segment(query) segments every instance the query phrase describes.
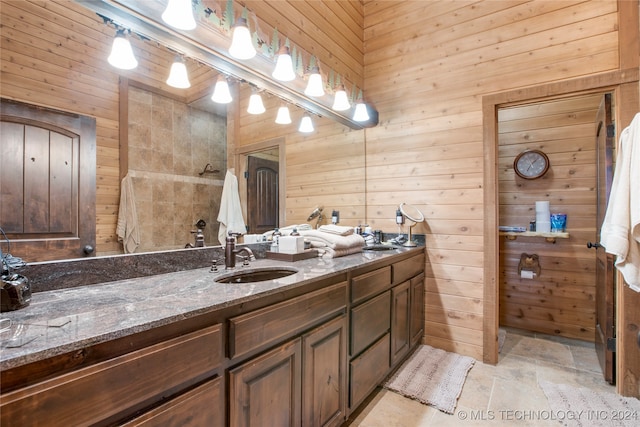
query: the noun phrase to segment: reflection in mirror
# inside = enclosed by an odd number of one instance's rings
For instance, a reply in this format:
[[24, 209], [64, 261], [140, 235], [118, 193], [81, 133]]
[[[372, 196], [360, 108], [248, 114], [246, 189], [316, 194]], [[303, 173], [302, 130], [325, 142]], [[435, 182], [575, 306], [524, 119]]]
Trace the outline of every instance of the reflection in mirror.
[[[140, 244], [135, 253], [184, 248], [187, 244], [196, 246], [197, 222], [201, 226], [206, 246], [217, 245], [218, 215], [226, 165], [226, 118], [215, 113], [196, 108], [162, 94], [152, 92], [130, 82], [128, 90], [128, 175], [132, 177], [140, 238]], [[205, 168], [209, 164], [208, 171], [217, 170], [218, 172], [200, 174]]]
[[247, 223], [250, 234], [260, 234], [279, 227], [279, 195], [280, 191], [279, 180], [279, 147], [270, 147], [265, 150], [251, 153], [247, 157]]

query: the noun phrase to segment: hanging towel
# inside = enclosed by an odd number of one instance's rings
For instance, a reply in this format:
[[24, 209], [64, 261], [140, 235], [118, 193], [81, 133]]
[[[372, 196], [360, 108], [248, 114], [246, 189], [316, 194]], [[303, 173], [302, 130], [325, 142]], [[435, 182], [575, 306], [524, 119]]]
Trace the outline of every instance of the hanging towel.
[[628, 285], [636, 292], [640, 292], [640, 113], [637, 113], [630, 125], [621, 133], [613, 181], [607, 208], [601, 231], [601, 243], [605, 248], [606, 252], [616, 256], [615, 266], [622, 274]]
[[238, 188], [238, 182], [236, 177], [231, 171], [227, 170], [225, 177], [217, 221], [220, 222], [218, 235], [218, 239], [221, 245], [225, 245], [225, 240], [227, 235], [227, 231], [244, 234], [246, 233], [246, 227], [243, 217]]
[[138, 221], [135, 203], [135, 196], [133, 186], [133, 181], [128, 173], [121, 181], [121, 188], [120, 201], [117, 225], [117, 230], [118, 241], [123, 243], [124, 253], [133, 253], [140, 244], [140, 237]]

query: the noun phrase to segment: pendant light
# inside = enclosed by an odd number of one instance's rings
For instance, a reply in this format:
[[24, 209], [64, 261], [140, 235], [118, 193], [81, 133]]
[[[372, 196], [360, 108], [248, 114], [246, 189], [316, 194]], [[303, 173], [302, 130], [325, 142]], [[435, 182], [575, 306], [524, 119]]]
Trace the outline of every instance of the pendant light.
[[276, 124], [290, 124], [292, 121], [290, 115], [289, 108], [285, 105], [283, 105], [279, 107], [275, 121]]
[[291, 81], [295, 79], [296, 75], [293, 68], [293, 64], [289, 49], [287, 46], [282, 46], [279, 50], [276, 65], [272, 75], [276, 80], [283, 81]]
[[120, 69], [129, 70], [136, 68], [138, 64], [138, 62], [135, 57], [129, 40], [125, 36], [124, 29], [119, 29], [116, 33], [112, 46], [111, 52], [108, 58], [108, 62], [113, 66]]
[[245, 60], [253, 58], [257, 52], [253, 45], [251, 33], [248, 27], [246, 18], [241, 17], [237, 19], [232, 31], [232, 42], [229, 48], [229, 54], [233, 57], [237, 59]]
[[353, 120], [356, 121], [361, 122], [368, 121], [370, 117], [369, 116], [366, 105], [362, 99], [361, 98], [356, 101], [356, 103], [355, 110], [353, 116]]
[[254, 89], [250, 97], [247, 112], [255, 115], [265, 113], [265, 108], [261, 96], [258, 91]]
[[351, 107], [344, 85], [341, 85], [336, 91], [334, 97], [334, 101], [332, 109], [336, 111], [342, 111], [350, 109]]
[[180, 56], [176, 56], [170, 70], [170, 74], [166, 82], [170, 86], [177, 88], [183, 89], [191, 87], [188, 77], [186, 66], [183, 60]]
[[211, 99], [213, 101], [217, 103], [224, 104], [230, 103], [233, 99], [231, 95], [227, 79], [224, 75], [220, 74], [217, 79]]
[[169, 0], [168, 4], [161, 17], [164, 22], [173, 27], [182, 30], [192, 30], [197, 26], [193, 14], [192, 0]]
[[311, 118], [308, 113], [305, 113], [302, 118], [299, 126], [298, 131], [304, 133], [310, 133], [314, 131], [314, 127]]
[[322, 97], [325, 93], [322, 80], [322, 77], [317, 66], [314, 66], [311, 70], [307, 86], [304, 92], [307, 96]]

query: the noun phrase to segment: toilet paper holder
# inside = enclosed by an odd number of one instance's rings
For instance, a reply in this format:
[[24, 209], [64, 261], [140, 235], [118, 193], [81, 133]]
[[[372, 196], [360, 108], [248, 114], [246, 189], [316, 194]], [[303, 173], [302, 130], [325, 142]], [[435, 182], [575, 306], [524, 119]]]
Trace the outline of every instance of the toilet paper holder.
[[534, 278], [530, 276], [532, 275], [522, 273], [523, 271], [527, 272], [531, 272], [534, 276], [540, 276], [541, 272], [541, 267], [539, 261], [539, 256], [536, 254], [532, 254], [522, 253], [520, 259], [518, 266], [518, 276], [525, 278]]

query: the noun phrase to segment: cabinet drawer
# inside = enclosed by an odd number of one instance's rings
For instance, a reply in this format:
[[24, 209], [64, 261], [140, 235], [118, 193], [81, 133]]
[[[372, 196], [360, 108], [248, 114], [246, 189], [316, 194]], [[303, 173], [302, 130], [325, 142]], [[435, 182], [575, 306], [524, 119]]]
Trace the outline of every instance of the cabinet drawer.
[[33, 425], [62, 426], [91, 424], [126, 411], [130, 407], [162, 396], [163, 392], [213, 370], [220, 365], [223, 359], [223, 345], [221, 324], [210, 327], [81, 369], [2, 396], [0, 425]]
[[425, 265], [425, 260], [424, 253], [393, 264], [393, 283], [398, 284], [403, 282], [423, 272]]
[[379, 383], [387, 373], [389, 369], [390, 335], [387, 333], [370, 348], [350, 363], [350, 408], [354, 410]]
[[389, 331], [390, 325], [390, 290], [356, 307], [351, 310], [350, 352], [351, 356], [355, 356], [384, 334]]
[[384, 291], [391, 286], [391, 266], [387, 266], [353, 278], [352, 277], [351, 286], [351, 301], [355, 304], [369, 297]]
[[259, 348], [278, 342], [303, 331], [314, 325], [319, 323], [346, 307], [346, 296], [347, 282], [341, 283], [261, 309], [239, 316], [230, 319], [230, 358], [241, 356]]
[[223, 427], [225, 423], [225, 398], [222, 378], [218, 377], [205, 383], [190, 391], [146, 413], [123, 425], [125, 427], [141, 426], [146, 427], [197, 427], [201, 426], [216, 427]]

